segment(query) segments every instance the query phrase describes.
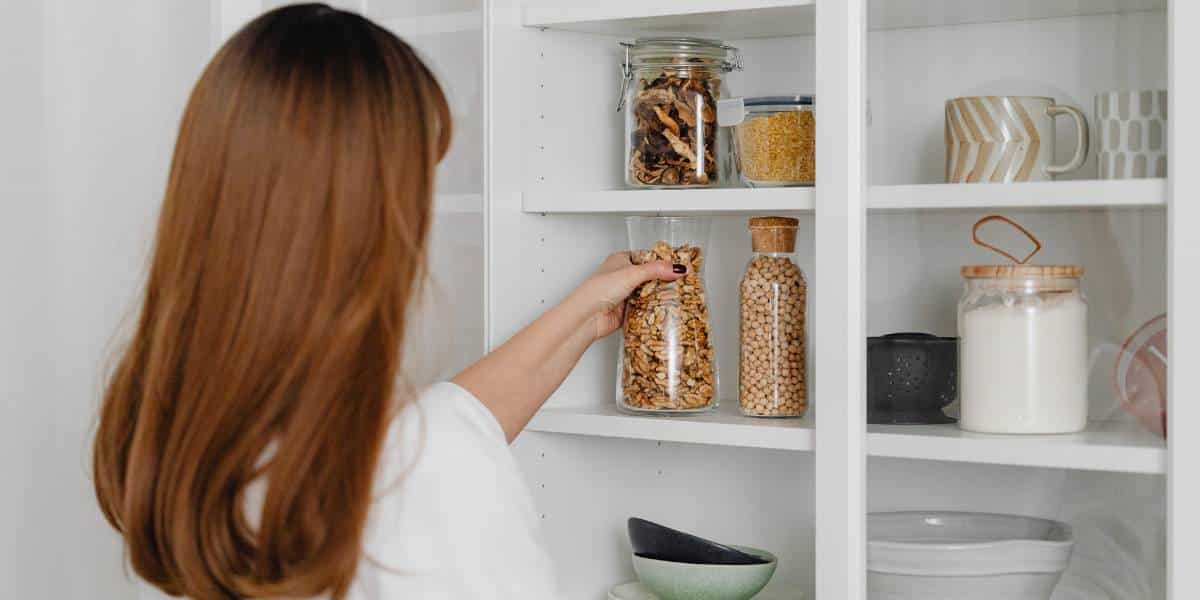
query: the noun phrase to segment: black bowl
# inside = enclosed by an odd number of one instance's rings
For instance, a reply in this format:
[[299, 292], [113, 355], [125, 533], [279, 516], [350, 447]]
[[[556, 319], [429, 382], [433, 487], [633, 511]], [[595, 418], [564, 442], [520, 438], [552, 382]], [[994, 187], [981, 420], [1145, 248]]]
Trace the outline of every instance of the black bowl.
[[639, 518], [629, 518], [628, 523], [628, 531], [634, 553], [642, 557], [673, 562], [696, 564], [729, 565], [741, 565], [762, 564], [768, 561], [728, 546], [705, 539]]
[[923, 333], [897, 333], [867, 339], [867, 402], [868, 422], [874, 424], [941, 424], [954, 423], [955, 419], [946, 416], [941, 410], [953, 402], [957, 395], [957, 337], [940, 337]]

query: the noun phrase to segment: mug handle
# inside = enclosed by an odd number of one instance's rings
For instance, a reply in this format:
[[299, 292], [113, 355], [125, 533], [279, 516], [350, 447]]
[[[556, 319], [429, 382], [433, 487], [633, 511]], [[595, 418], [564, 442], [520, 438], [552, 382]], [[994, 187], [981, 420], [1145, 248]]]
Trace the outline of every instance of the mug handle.
[[1043, 170], [1048, 174], [1059, 174], [1078, 169], [1086, 159], [1089, 147], [1089, 132], [1086, 118], [1080, 110], [1072, 106], [1055, 104], [1048, 107], [1046, 112], [1051, 118], [1065, 114], [1070, 115], [1075, 122], [1077, 134], [1075, 154], [1065, 165], [1047, 165]]

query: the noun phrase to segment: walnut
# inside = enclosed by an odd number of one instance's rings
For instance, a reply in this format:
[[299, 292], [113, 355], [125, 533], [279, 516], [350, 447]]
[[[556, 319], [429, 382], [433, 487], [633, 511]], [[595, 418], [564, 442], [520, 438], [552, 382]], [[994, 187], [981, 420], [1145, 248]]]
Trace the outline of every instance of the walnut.
[[630, 297], [627, 308], [622, 357], [622, 404], [630, 408], [644, 410], [675, 410], [700, 409], [712, 406], [716, 403], [714, 352], [710, 337], [704, 284], [699, 274], [703, 263], [700, 247], [684, 245], [673, 247], [665, 241], [659, 241], [650, 249], [634, 253], [633, 262], [640, 264], [654, 260], [665, 260], [689, 266], [689, 273], [675, 282], [650, 281], [640, 286]]

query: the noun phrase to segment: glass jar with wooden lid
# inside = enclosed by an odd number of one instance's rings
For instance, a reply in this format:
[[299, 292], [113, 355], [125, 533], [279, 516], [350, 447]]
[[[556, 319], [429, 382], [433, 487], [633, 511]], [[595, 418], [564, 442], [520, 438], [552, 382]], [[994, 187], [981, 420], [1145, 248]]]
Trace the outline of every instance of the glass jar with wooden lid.
[[787, 217], [756, 217], [748, 220], [753, 253], [739, 285], [740, 322], [739, 403], [743, 415], [764, 417], [802, 417], [807, 410], [806, 345], [805, 337], [807, 290], [805, 275], [793, 259], [799, 220]]
[[[1083, 266], [1025, 264], [1041, 247], [1039, 240], [1019, 225], [1001, 216], [988, 216], [976, 223], [972, 236], [975, 243], [1009, 258], [1014, 264], [963, 266], [964, 292], [958, 304], [961, 415], [960, 427], [978, 432], [1038, 434], [1078, 432], [1087, 426], [1088, 341], [1087, 304], [1081, 289]], [[978, 239], [978, 226], [993, 220], [1003, 220], [1027, 235], [1034, 244], [1034, 251], [1021, 260]]]

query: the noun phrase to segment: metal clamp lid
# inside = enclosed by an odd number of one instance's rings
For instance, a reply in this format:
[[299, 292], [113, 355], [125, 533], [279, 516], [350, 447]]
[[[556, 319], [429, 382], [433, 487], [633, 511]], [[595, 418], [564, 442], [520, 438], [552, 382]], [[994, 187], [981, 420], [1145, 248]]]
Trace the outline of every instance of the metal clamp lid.
[[[634, 57], [633, 53], [636, 48], [669, 45], [674, 45], [680, 47], [703, 48], [723, 51], [728, 57], [716, 65], [706, 65], [710, 68], [716, 67], [726, 71], [740, 71], [744, 69], [743, 59], [739, 49], [718, 41], [699, 38], [677, 37], [654, 37], [650, 38], [640, 38], [632, 42], [618, 42], [624, 48], [624, 58], [621, 65], [622, 83], [620, 87], [616, 111], [620, 112], [624, 106], [626, 94], [633, 75], [634, 67]], [[655, 66], [668, 67], [677, 66], [676, 63], [664, 61], [660, 63], [650, 61], [638, 66]], [[669, 54], [670, 50], [664, 50], [663, 54]], [[682, 52], [676, 49], [676, 53]]]

